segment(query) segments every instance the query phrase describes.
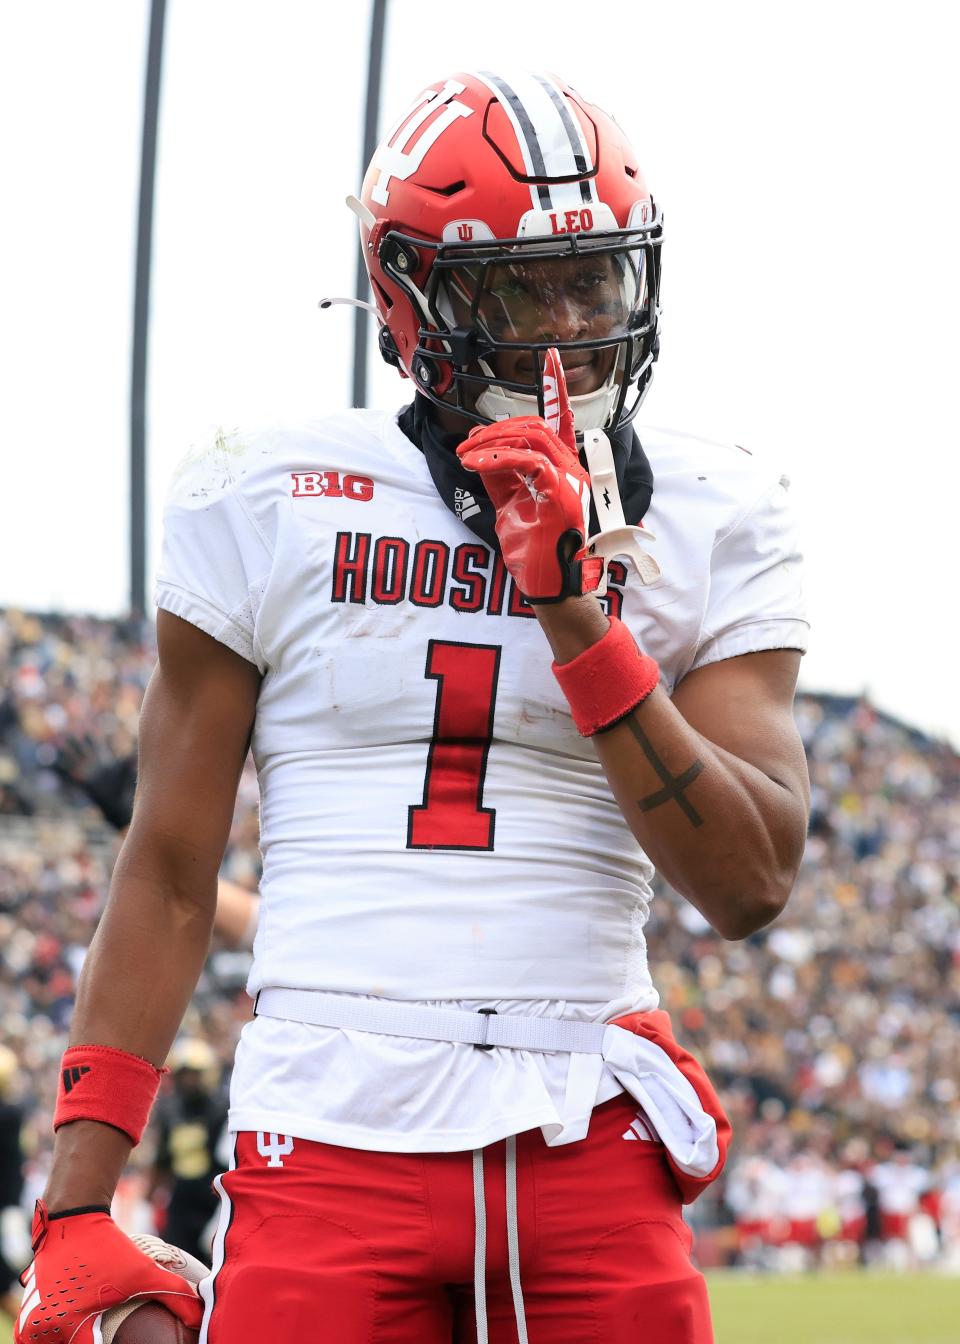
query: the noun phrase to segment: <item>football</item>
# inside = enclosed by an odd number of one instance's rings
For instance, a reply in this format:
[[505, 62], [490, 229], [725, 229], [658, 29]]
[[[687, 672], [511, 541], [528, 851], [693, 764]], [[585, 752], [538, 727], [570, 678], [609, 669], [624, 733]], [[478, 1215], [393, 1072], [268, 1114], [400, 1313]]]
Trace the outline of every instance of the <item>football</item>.
[[[159, 1302], [147, 1298], [133, 1300], [111, 1309], [102, 1316], [101, 1327], [103, 1344], [196, 1344], [200, 1332], [187, 1328], [175, 1315]], [[144, 1234], [135, 1234], [131, 1238], [137, 1246], [159, 1264], [195, 1284], [208, 1274], [208, 1268], [193, 1257], [157, 1237]]]

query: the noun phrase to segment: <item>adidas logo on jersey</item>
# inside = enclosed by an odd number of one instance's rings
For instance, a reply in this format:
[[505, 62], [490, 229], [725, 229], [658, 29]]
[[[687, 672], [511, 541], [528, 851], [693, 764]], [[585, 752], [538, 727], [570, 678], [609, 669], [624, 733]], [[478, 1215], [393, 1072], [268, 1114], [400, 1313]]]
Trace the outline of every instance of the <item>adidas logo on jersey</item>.
[[454, 490], [454, 508], [459, 519], [463, 522], [481, 512], [480, 507], [476, 502], [474, 496], [468, 491], [459, 487]]
[[652, 1142], [656, 1141], [655, 1135], [651, 1131], [642, 1114], [638, 1114], [631, 1124], [627, 1131], [623, 1133], [622, 1139], [630, 1141], [642, 1140]]

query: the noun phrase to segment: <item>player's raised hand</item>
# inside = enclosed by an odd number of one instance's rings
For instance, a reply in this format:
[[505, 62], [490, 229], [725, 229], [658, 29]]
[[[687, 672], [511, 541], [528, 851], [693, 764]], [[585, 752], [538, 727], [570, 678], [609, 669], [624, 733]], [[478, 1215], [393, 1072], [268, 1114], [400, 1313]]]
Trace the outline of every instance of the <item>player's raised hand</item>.
[[192, 1329], [200, 1328], [203, 1306], [194, 1287], [179, 1275], [159, 1265], [136, 1246], [116, 1225], [106, 1210], [98, 1209], [51, 1217], [39, 1200], [33, 1222], [34, 1260], [23, 1276], [23, 1301], [14, 1332], [14, 1344], [94, 1344], [96, 1323], [101, 1313], [134, 1297], [143, 1297], [160, 1302]]
[[474, 430], [457, 451], [463, 466], [479, 474], [496, 509], [496, 528], [504, 560], [525, 598], [532, 603], [550, 603], [593, 591], [600, 583], [603, 561], [585, 555], [583, 547], [588, 533], [590, 482], [578, 458], [573, 418], [559, 353], [554, 348], [547, 352], [544, 369], [545, 417], [514, 417]]

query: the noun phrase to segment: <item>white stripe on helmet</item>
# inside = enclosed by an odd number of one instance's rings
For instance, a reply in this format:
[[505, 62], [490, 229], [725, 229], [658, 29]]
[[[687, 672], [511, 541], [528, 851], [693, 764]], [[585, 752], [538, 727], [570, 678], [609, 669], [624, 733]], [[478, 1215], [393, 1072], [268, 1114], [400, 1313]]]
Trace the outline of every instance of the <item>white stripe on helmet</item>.
[[[559, 86], [546, 74], [525, 72], [506, 74], [492, 71], [472, 72], [498, 99], [514, 130], [527, 176], [548, 178], [575, 177], [592, 168], [591, 156], [580, 124]], [[529, 184], [533, 209], [542, 211], [574, 209], [597, 201], [593, 179], [584, 182]]]

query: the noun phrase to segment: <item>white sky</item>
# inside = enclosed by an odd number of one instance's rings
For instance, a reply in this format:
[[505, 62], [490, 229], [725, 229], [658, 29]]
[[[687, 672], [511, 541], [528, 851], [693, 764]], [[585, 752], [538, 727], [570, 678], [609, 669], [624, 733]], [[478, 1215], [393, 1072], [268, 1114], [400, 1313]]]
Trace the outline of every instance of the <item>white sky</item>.
[[[428, 81], [466, 66], [503, 65], [553, 69], [617, 115], [666, 214], [663, 349], [643, 420], [742, 443], [784, 465], [805, 525], [813, 640], [801, 683], [812, 690], [869, 691], [880, 706], [960, 742], [960, 700], [956, 687], [958, 298], [957, 46], [960, 11], [947, 0], [779, 0], [633, 0], [628, 6], [501, 0], [465, 7], [440, 0], [391, 0], [382, 122], [386, 125]], [[156, 205], [149, 404], [151, 555], [155, 557], [164, 487], [175, 461], [206, 428], [340, 409], [349, 399], [352, 313], [317, 311], [319, 296], [352, 292], [355, 231], [342, 197], [360, 185], [360, 131], [366, 62], [368, 5], [308, 0], [169, 0]], [[128, 402], [135, 227], [147, 0], [42, 0], [0, 6], [0, 181], [0, 380], [5, 434], [0, 450], [0, 604], [116, 613], [126, 605]], [[373, 404], [395, 406], [410, 389], [371, 355]]]

